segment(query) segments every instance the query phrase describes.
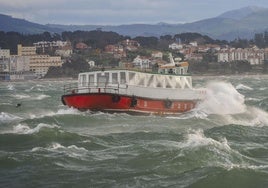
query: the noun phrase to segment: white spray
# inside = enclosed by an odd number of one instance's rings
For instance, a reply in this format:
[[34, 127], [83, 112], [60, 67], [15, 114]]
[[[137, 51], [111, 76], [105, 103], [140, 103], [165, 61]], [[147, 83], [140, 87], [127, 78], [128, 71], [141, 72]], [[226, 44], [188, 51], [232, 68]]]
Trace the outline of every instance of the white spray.
[[221, 115], [230, 114], [237, 114], [242, 113], [246, 111], [246, 106], [244, 103], [244, 96], [237, 91], [233, 86], [232, 84], [224, 82], [212, 82], [207, 85], [206, 90], [206, 97], [204, 101], [198, 106], [198, 109], [206, 113], [207, 114], [217, 114]]

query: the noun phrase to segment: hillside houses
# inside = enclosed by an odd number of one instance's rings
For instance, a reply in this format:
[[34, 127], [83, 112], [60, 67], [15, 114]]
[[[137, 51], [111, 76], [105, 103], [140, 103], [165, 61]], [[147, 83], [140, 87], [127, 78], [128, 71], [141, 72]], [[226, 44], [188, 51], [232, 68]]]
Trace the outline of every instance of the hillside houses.
[[[234, 48], [224, 44], [220, 45], [214, 44], [207, 44], [201, 41], [188, 41], [184, 43], [181, 42], [177, 43], [170, 39], [156, 45], [147, 45], [150, 40], [145, 37], [143, 38], [136, 38], [145, 46], [141, 46], [138, 41], [121, 38], [112, 42], [113, 40], [105, 41], [102, 46], [95, 45], [88, 40], [77, 40], [72, 43], [68, 41], [51, 41], [53, 42], [43, 41], [37, 42], [30, 46], [17, 45], [17, 54], [11, 55], [9, 49], [0, 49], [0, 71], [6, 78], [6, 73], [17, 75], [22, 75], [22, 73], [31, 72], [37, 77], [45, 77], [50, 67], [56, 67], [52, 70], [61, 70], [62, 63], [67, 62], [65, 68], [68, 69], [66, 72], [76, 71], [75, 74], [86, 69], [103, 67], [108, 68], [114, 68], [139, 69], [148, 71], [156, 69], [161, 65], [168, 63], [168, 53], [172, 52], [176, 61], [188, 61], [193, 72], [202, 70], [204, 74], [208, 70], [211, 72], [219, 71], [226, 64], [229, 68], [229, 73], [233, 73], [238, 72], [239, 66], [231, 66], [239, 63], [251, 67], [255, 65], [260, 71], [261, 67], [268, 58], [268, 49], [261, 49], [254, 46], [246, 48]], [[18, 76], [13, 78], [18, 79], [23, 78]], [[142, 40], [147, 40], [147, 43]], [[14, 54], [14, 50], [11, 52]], [[224, 62], [230, 62], [229, 64]]]
[[115, 58], [119, 59], [124, 58], [127, 56], [127, 51], [131, 51], [132, 52], [138, 50], [138, 49], [140, 46], [140, 44], [136, 41], [127, 39], [122, 41], [117, 44], [110, 44], [105, 46], [104, 52], [107, 53], [112, 54], [114, 57]]

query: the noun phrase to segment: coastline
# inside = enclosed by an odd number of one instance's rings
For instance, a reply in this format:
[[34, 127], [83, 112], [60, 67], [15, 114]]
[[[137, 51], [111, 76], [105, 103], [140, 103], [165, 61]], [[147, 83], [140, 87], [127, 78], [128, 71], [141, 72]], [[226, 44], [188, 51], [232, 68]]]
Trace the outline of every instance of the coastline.
[[[268, 74], [260, 73], [235, 74], [220, 74], [206, 73], [204, 74], [191, 74], [191, 75], [193, 79], [204, 78], [216, 78], [214, 77], [223, 78], [229, 77], [236, 78], [242, 77], [244, 78], [248, 78], [259, 77], [268, 78]], [[38, 81], [42, 82], [49, 81], [77, 81], [77, 78], [67, 77], [60, 77], [56, 78], [43, 78], [39, 79], [25, 80], [0, 80], [0, 84], [2, 81], [3, 83], [8, 82], [25, 82]]]

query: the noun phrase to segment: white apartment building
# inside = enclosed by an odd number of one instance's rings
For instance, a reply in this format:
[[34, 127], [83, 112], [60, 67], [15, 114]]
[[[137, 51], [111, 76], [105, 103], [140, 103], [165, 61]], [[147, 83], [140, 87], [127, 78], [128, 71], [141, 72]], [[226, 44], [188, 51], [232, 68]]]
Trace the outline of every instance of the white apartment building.
[[72, 49], [62, 48], [63, 49], [59, 49], [55, 51], [55, 54], [61, 56], [61, 57], [65, 57], [65, 58], [69, 57], [73, 54], [73, 50]]
[[57, 67], [61, 67], [63, 63], [60, 56], [39, 55], [37, 54], [36, 53], [36, 47], [23, 47], [23, 46], [19, 44], [18, 47], [18, 56], [24, 56], [29, 58], [29, 65], [30, 71], [32, 71], [39, 77], [44, 77], [46, 74], [49, 68], [49, 67], [53, 66]]
[[138, 55], [133, 61], [134, 66], [139, 68], [142, 69], [146, 68], [150, 68], [150, 66], [151, 60], [149, 58], [143, 57], [142, 57]]
[[163, 53], [159, 51], [155, 51], [153, 52], [152, 52], [151, 56], [153, 57], [151, 58], [155, 58], [162, 59], [163, 57]]
[[26, 56], [22, 56], [12, 55], [10, 58], [10, 72], [26, 72], [30, 71], [30, 58]]
[[30, 46], [26, 46], [28, 47], [23, 46], [20, 44], [18, 44], [17, 47], [18, 52], [18, 56], [27, 56], [36, 55], [36, 47]]
[[169, 48], [174, 50], [178, 49], [182, 49], [183, 47], [183, 45], [181, 44], [175, 43], [173, 43], [169, 45]]
[[252, 65], [258, 65], [262, 64], [265, 58], [265, 53], [264, 49], [259, 49], [255, 47], [251, 48], [249, 48], [243, 49], [239, 48], [237, 49], [231, 48], [221, 49], [218, 53], [218, 62], [229, 62], [239, 60], [247, 60]]
[[49, 68], [50, 67], [54, 66], [55, 67], [61, 67], [63, 63], [62, 64], [61, 57], [59, 56], [57, 56], [41, 55], [30, 56], [30, 71], [36, 72], [34, 73], [39, 77], [44, 77], [46, 74]]
[[0, 59], [3, 59], [11, 57], [10, 56], [10, 50], [8, 49], [1, 49], [0, 47]]
[[36, 43], [33, 43], [33, 44], [36, 48], [49, 47], [63, 47], [69, 45], [69, 42], [65, 41], [51, 41], [53, 42], [47, 41], [40, 41]]

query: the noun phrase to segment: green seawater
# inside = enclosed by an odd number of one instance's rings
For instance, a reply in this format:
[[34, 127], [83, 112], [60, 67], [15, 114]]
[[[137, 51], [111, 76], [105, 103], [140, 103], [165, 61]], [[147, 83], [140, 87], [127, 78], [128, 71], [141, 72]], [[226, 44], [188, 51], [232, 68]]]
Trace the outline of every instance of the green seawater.
[[117, 187], [160, 187], [239, 188], [263, 188], [268, 187], [268, 76], [258, 75], [255, 76], [207, 77], [193, 77], [194, 88], [207, 88], [207, 97], [191, 112], [177, 116], [133, 116], [126, 114], [93, 113], [89, 111], [83, 112], [64, 106], [61, 102], [61, 96], [63, 92], [63, 85], [74, 81], [39, 81], [17, 82], [0, 82], [0, 187]]

